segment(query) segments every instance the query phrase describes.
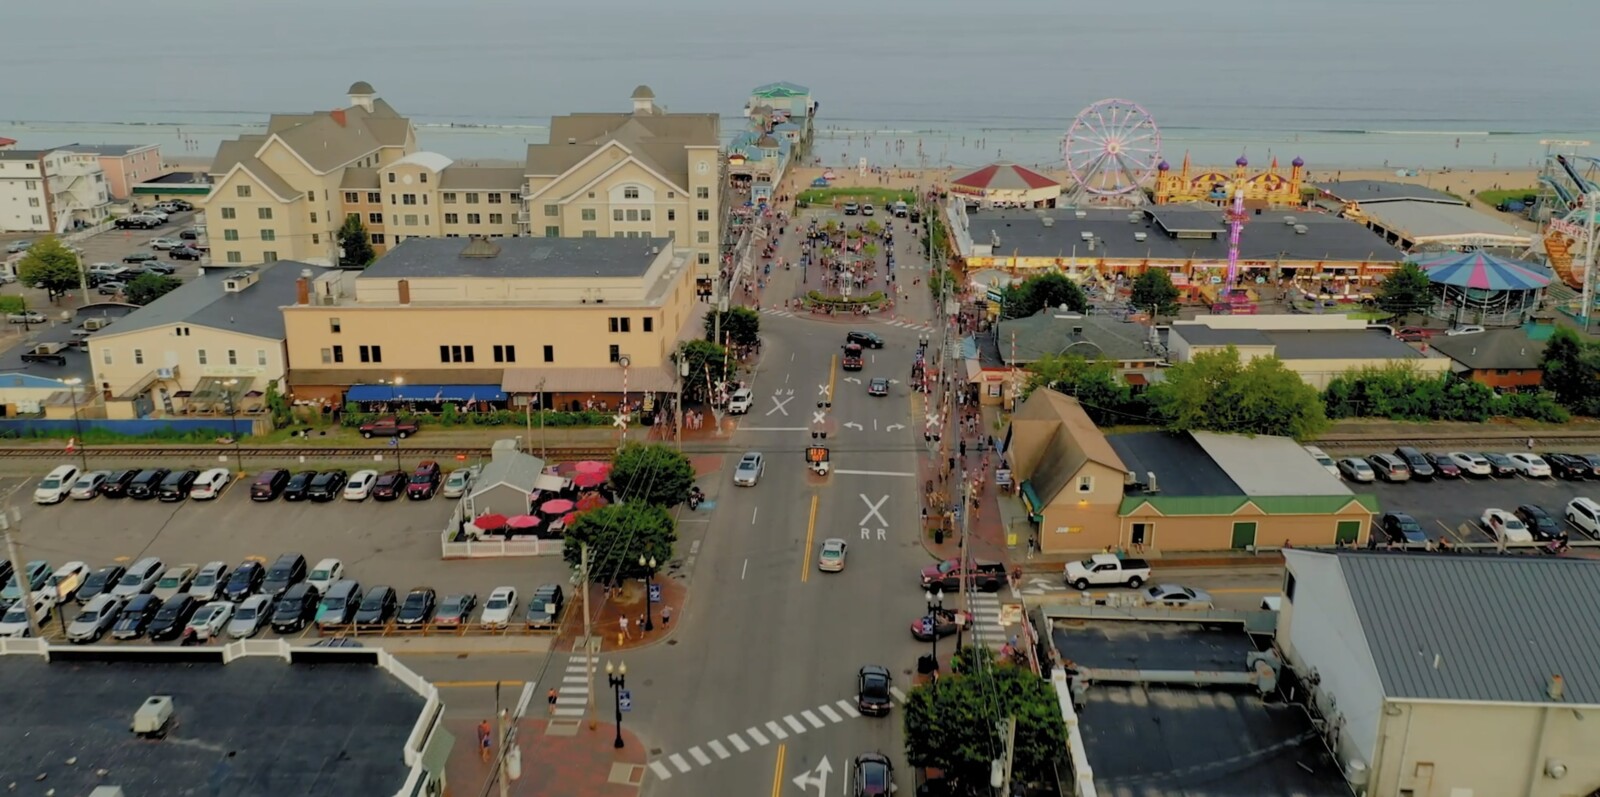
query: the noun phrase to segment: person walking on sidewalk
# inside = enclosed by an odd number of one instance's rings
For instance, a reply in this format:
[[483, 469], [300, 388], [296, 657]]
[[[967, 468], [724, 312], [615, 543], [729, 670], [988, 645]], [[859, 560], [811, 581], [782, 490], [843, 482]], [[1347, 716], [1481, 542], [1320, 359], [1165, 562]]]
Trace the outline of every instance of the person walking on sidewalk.
[[623, 614], [619, 619], [619, 629], [621, 634], [627, 639], [631, 639], [631, 633], [629, 629], [628, 618]]
[[483, 762], [488, 763], [491, 758], [492, 735], [491, 728], [489, 721], [485, 719], [478, 725], [477, 729], [480, 751], [480, 755]]

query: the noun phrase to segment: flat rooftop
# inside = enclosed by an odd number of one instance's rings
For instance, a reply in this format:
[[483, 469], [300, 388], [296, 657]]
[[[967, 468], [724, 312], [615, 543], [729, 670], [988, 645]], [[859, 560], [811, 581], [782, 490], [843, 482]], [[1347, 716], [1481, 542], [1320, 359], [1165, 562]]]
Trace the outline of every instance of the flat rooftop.
[[558, 238], [528, 237], [485, 239], [411, 237], [361, 272], [362, 277], [393, 278], [462, 277], [495, 278], [519, 277], [526, 278], [626, 278], [643, 276], [671, 240], [664, 238]]
[[1244, 495], [1244, 491], [1191, 435], [1155, 431], [1108, 435], [1107, 440], [1126, 466], [1143, 482], [1148, 472], [1156, 473], [1160, 495], [1184, 497], [1227, 496]]
[[[1099, 793], [1108, 797], [1255, 797], [1266, 794], [1302, 797], [1349, 797], [1340, 771], [1300, 707], [1265, 700], [1249, 688], [1096, 685], [1090, 688], [1080, 716], [1080, 729]], [[1243, 630], [1221, 631], [1184, 623], [1057, 620], [1051, 637], [1063, 661], [1108, 668], [1244, 671], [1247, 654], [1256, 649]]]
[[[108, 302], [98, 302], [75, 310], [71, 320], [64, 322], [60, 320], [62, 310], [51, 307], [30, 308], [47, 315], [47, 323], [31, 325], [33, 338], [21, 339], [10, 348], [0, 352], [0, 373], [22, 373], [49, 379], [63, 380], [77, 377], [89, 385], [93, 383], [93, 369], [89, 353], [70, 347], [62, 352], [66, 360], [66, 365], [24, 362], [21, 357], [36, 344], [50, 342], [70, 342], [77, 339], [71, 332], [86, 319], [95, 317], [120, 318], [138, 310], [137, 306]], [[116, 329], [115, 325], [106, 329]]]
[[210, 176], [204, 172], [194, 171], [178, 171], [161, 175], [142, 182], [143, 185], [206, 185], [211, 183]]
[[[129, 796], [225, 794], [231, 797], [282, 797], [286, 795], [386, 795], [398, 793], [410, 772], [403, 759], [405, 742], [423, 712], [423, 698], [383, 670], [370, 665], [338, 664], [294, 665], [275, 659], [247, 657], [229, 664], [51, 663], [27, 655], [0, 657], [0, 715], [7, 718], [0, 726], [0, 783], [31, 783], [40, 778], [59, 795], [81, 797], [101, 785], [120, 785]], [[173, 696], [176, 724], [165, 740], [155, 741], [135, 737], [129, 730], [134, 711], [151, 695]]]
[[1381, 329], [1327, 330], [1269, 330], [1215, 328], [1199, 323], [1177, 323], [1171, 329], [1191, 344], [1210, 346], [1275, 346], [1275, 355], [1281, 359], [1388, 359], [1393, 360], [1422, 359], [1425, 355]]
[[1447, 193], [1418, 184], [1396, 181], [1370, 180], [1354, 180], [1350, 181], [1334, 181], [1316, 184], [1317, 189], [1343, 202], [1375, 203], [1412, 200], [1457, 205], [1467, 204], [1460, 199]]

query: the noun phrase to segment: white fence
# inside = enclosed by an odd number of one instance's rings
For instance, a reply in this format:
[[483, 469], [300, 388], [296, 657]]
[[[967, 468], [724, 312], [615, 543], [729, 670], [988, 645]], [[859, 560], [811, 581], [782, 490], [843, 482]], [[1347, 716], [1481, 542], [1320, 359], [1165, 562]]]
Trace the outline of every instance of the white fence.
[[446, 559], [560, 556], [564, 550], [564, 542], [560, 540], [548, 540], [525, 537], [507, 539], [502, 537], [465, 538], [459, 541], [455, 539], [467, 516], [468, 501], [463, 497], [455, 506], [441, 533], [441, 558]]

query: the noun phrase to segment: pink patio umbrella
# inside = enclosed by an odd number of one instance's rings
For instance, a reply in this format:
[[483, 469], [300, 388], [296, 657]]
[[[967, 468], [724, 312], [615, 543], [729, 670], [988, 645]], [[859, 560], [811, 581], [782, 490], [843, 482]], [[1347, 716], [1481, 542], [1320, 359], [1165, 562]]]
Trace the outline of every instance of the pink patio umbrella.
[[572, 500], [562, 499], [557, 499], [545, 502], [538, 510], [543, 514], [552, 515], [560, 514], [572, 511], [575, 505]]
[[581, 471], [572, 476], [572, 483], [577, 487], [581, 489], [588, 489], [596, 487], [604, 483], [608, 477], [608, 473], [604, 471]]
[[609, 471], [611, 467], [611, 463], [602, 461], [581, 461], [575, 464], [575, 471], [578, 473], [584, 473], [599, 472], [604, 473]]
[[507, 527], [513, 529], [522, 530], [535, 528], [542, 524], [543, 520], [537, 516], [533, 515], [517, 515], [509, 518], [506, 522]]
[[568, 512], [561, 520], [563, 526], [571, 526], [580, 513], [576, 512]]
[[489, 531], [507, 527], [508, 518], [504, 514], [490, 513], [475, 518], [471, 523], [480, 530]]

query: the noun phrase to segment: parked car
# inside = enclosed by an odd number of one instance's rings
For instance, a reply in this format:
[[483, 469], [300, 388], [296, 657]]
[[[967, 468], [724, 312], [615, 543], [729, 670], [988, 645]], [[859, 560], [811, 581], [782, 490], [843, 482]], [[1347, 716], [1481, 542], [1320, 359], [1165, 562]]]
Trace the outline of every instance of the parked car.
[[221, 561], [213, 561], [205, 564], [197, 572], [189, 588], [189, 593], [202, 603], [208, 603], [223, 597], [223, 593], [229, 573], [226, 563]]
[[386, 501], [398, 499], [403, 492], [408, 477], [404, 471], [396, 469], [379, 473], [372, 484], [371, 495], [375, 501]]
[[1389, 541], [1399, 545], [1425, 545], [1428, 540], [1427, 534], [1421, 524], [1409, 514], [1397, 512], [1388, 512], [1381, 516], [1379, 523], [1379, 527]]
[[857, 709], [863, 716], [887, 716], [893, 705], [891, 689], [893, 681], [890, 671], [885, 667], [878, 665], [864, 665], [858, 670], [857, 687]]
[[1551, 476], [1551, 469], [1548, 463], [1538, 455], [1530, 453], [1509, 453], [1505, 455], [1519, 474], [1532, 478], [1547, 478]]
[[1398, 482], [1409, 481], [1411, 477], [1411, 472], [1405, 461], [1393, 454], [1375, 454], [1368, 457], [1367, 461], [1379, 479], [1388, 482]]
[[394, 416], [387, 416], [359, 426], [359, 432], [363, 438], [382, 437], [395, 437], [404, 439], [419, 431], [419, 426], [415, 422], [403, 421]]
[[1425, 342], [1429, 340], [1433, 337], [1433, 331], [1424, 328], [1411, 326], [1413, 327], [1402, 327], [1396, 333], [1396, 337], [1405, 342]]
[[10, 242], [7, 246], [6, 254], [17, 254], [25, 252], [29, 250], [34, 242], [30, 239], [21, 239]]
[[273, 610], [271, 597], [263, 595], [250, 595], [240, 602], [226, 628], [226, 635], [234, 639], [245, 639], [255, 636], [269, 622]]
[[427, 624], [432, 618], [436, 608], [437, 594], [434, 589], [426, 587], [416, 587], [407, 593], [396, 614], [396, 624], [403, 626], [418, 626]]
[[88, 500], [94, 498], [100, 494], [100, 489], [110, 475], [110, 471], [98, 470], [88, 472], [79, 476], [70, 489], [70, 497], [75, 500]]
[[1447, 453], [1450, 460], [1464, 475], [1476, 477], [1487, 477], [1492, 475], [1492, 467], [1490, 462], [1480, 454], [1460, 451]]
[[28, 592], [40, 590], [46, 586], [53, 571], [48, 562], [43, 560], [28, 561], [24, 566], [24, 570], [20, 577], [15, 572], [4, 577], [4, 585], [0, 592], [0, 599], [11, 601], [18, 600], [24, 593], [20, 585], [25, 580]]
[[1451, 329], [1446, 332], [1446, 336], [1458, 336], [1476, 334], [1485, 332], [1485, 327], [1481, 325], [1462, 325]]
[[30, 605], [36, 622], [43, 628], [52, 620], [52, 610], [57, 602], [53, 593], [47, 590], [31, 593], [27, 601], [21, 600], [15, 601], [0, 614], [0, 637], [11, 638], [30, 637], [32, 633], [27, 613]]
[[198, 570], [198, 566], [194, 564], [181, 564], [167, 568], [150, 593], [164, 601], [180, 593], [186, 593]]
[[1411, 446], [1399, 446], [1392, 453], [1403, 460], [1410, 470], [1412, 480], [1431, 481], [1438, 474], [1429, 458], [1418, 449]]
[[142, 264], [157, 261], [159, 257], [153, 253], [145, 252], [134, 252], [122, 258], [122, 262], [126, 264]]
[[83, 561], [71, 561], [55, 569], [47, 580], [48, 590], [59, 602], [63, 602], [75, 599], [77, 593], [90, 575], [89, 567]]
[[475, 465], [470, 467], [459, 468], [451, 472], [444, 482], [441, 493], [446, 498], [459, 498], [465, 495], [475, 481], [479, 471]]
[[735, 470], [733, 477], [733, 483], [737, 486], [755, 486], [764, 472], [764, 456], [757, 452], [747, 452], [741, 458]]
[[7, 315], [7, 322], [10, 324], [41, 324], [46, 322], [47, 318], [44, 314], [36, 311], [29, 310], [17, 313], [12, 313]]
[[174, 471], [170, 472], [157, 489], [157, 498], [163, 502], [174, 502], [181, 501], [187, 498], [195, 480], [199, 476], [199, 472], [191, 469]]
[[[1142, 559], [1122, 558], [1112, 554], [1095, 554], [1085, 560], [1068, 562], [1064, 567], [1065, 582], [1077, 590], [1086, 590], [1092, 585], [1104, 586], [1125, 585], [1131, 589], [1137, 589], [1150, 578], [1151, 568], [1148, 562]], [[988, 591], [996, 591], [1006, 578], [1003, 564], [994, 563], [994, 567], [982, 574], [985, 580], [981, 582]], [[948, 560], [943, 564], [959, 566], [959, 560]], [[984, 564], [976, 561], [969, 563], [976, 567]]]
[[307, 487], [305, 495], [308, 500], [315, 502], [327, 502], [332, 501], [339, 497], [343, 489], [346, 479], [346, 473], [341, 469], [334, 469], [320, 472], [313, 478]]
[[853, 202], [843, 204], [843, 214], [847, 216], [857, 215], [859, 211], [859, 206]]
[[296, 553], [285, 553], [280, 555], [268, 569], [261, 585], [261, 593], [276, 598], [292, 586], [306, 580], [307, 574], [306, 560], [303, 555]]
[[1376, 478], [1376, 474], [1372, 467], [1364, 460], [1353, 457], [1348, 457], [1338, 461], [1337, 465], [1341, 475], [1351, 481], [1363, 483], [1373, 482]]
[[1214, 604], [1211, 595], [1204, 590], [1173, 584], [1160, 584], [1147, 586], [1140, 594], [1146, 603], [1171, 607], [1194, 608], [1212, 608]]
[[314, 619], [320, 600], [320, 594], [315, 587], [308, 583], [302, 582], [294, 585], [284, 592], [273, 607], [271, 622], [272, 629], [279, 634], [288, 634], [301, 631]]
[[129, 482], [124, 493], [129, 497], [139, 500], [147, 500], [155, 497], [160, 486], [170, 473], [168, 469], [162, 468], [142, 469]]
[[1501, 509], [1495, 508], [1488, 508], [1483, 514], [1480, 520], [1481, 524], [1494, 540], [1515, 543], [1531, 543], [1533, 539], [1531, 532], [1516, 516]]
[[1307, 445], [1303, 447], [1305, 451], [1325, 469], [1332, 475], [1339, 476], [1340, 472], [1334, 460], [1319, 447]]
[[110, 472], [98, 489], [101, 496], [109, 498], [121, 498], [125, 496], [129, 485], [140, 471], [136, 469], [124, 469]]
[[518, 593], [515, 587], [507, 586], [501, 586], [495, 588], [489, 595], [480, 618], [480, 623], [487, 627], [498, 628], [506, 627], [511, 621], [519, 605]]
[[1587, 462], [1579, 457], [1563, 453], [1547, 453], [1542, 456], [1550, 468], [1552, 476], [1559, 479], [1572, 481], [1585, 479], [1591, 475], [1591, 468]]
[[200, 605], [190, 594], [180, 593], [165, 600], [147, 629], [147, 634], [152, 641], [164, 641], [178, 638]]
[[289, 471], [282, 469], [271, 469], [260, 472], [252, 483], [250, 490], [251, 500], [261, 502], [274, 500], [283, 492], [290, 478]]
[[1545, 541], [1556, 540], [1565, 540], [1569, 537], [1566, 530], [1557, 519], [1540, 506], [1533, 504], [1521, 504], [1512, 512], [1528, 529], [1534, 538]]
[[107, 280], [99, 283], [96, 288], [96, 294], [104, 296], [115, 296], [123, 292], [126, 288], [126, 283], [115, 280]]
[[753, 391], [749, 388], [738, 388], [730, 397], [728, 405], [728, 413], [732, 415], [743, 415], [748, 413], [753, 403]]
[[238, 603], [257, 593], [264, 582], [265, 569], [261, 563], [247, 559], [234, 569], [229, 575], [222, 592], [225, 599]]
[[150, 592], [164, 573], [165, 567], [162, 561], [155, 557], [145, 557], [136, 562], [126, 570], [111, 591], [114, 596], [128, 598]]
[[319, 593], [326, 593], [336, 581], [341, 580], [344, 574], [344, 570], [341, 560], [334, 558], [323, 558], [310, 571], [305, 580], [317, 588]]
[[83, 644], [95, 642], [110, 630], [122, 613], [123, 600], [108, 594], [99, 594], [92, 599], [82, 608], [68, 627], [66, 632], [68, 641], [75, 644]]
[[225, 468], [213, 468], [200, 473], [193, 482], [189, 491], [189, 498], [196, 500], [211, 500], [220, 496], [232, 478], [232, 472]]
[[1484, 452], [1480, 455], [1490, 463], [1491, 475], [1495, 477], [1515, 476], [1518, 472], [1516, 465], [1506, 454], [1490, 452]]
[[447, 594], [438, 605], [434, 619], [434, 624], [440, 626], [459, 626], [470, 622], [471, 615], [477, 604], [477, 595], [470, 593]]
[[162, 600], [148, 594], [140, 594], [132, 597], [124, 606], [112, 630], [112, 636], [119, 640], [133, 640], [143, 636], [162, 605]]
[[335, 582], [324, 592], [316, 613], [315, 622], [319, 627], [347, 624], [354, 617], [362, 603], [361, 585], [357, 581], [350, 579], [342, 579]]
[[36, 504], [52, 504], [59, 503], [67, 498], [79, 477], [79, 469], [73, 465], [60, 465], [53, 469], [40, 481], [33, 494], [33, 499]]
[[186, 245], [182, 245], [171, 249], [168, 254], [170, 259], [177, 260], [198, 261], [202, 258], [203, 254], [198, 248]]
[[420, 463], [411, 475], [406, 487], [406, 495], [408, 499], [417, 500], [426, 500], [431, 499], [439, 487], [441, 480], [441, 469], [437, 462], [429, 460]]
[[344, 499], [352, 501], [362, 501], [369, 497], [378, 474], [377, 470], [363, 469], [352, 474], [346, 483], [343, 492]]
[[386, 623], [391, 619], [397, 608], [397, 595], [395, 590], [388, 586], [374, 586], [367, 590], [355, 615], [353, 622], [362, 625], [377, 625]]
[[527, 605], [526, 620], [530, 627], [554, 627], [559, 621], [564, 603], [564, 592], [561, 585], [553, 583], [540, 585], [534, 590]]
[[1442, 452], [1430, 452], [1425, 455], [1438, 477], [1443, 478], [1462, 478], [1463, 470], [1456, 463], [1450, 454]]
[[187, 625], [187, 632], [192, 633], [197, 640], [205, 641], [222, 636], [231, 621], [236, 608], [234, 604], [225, 600], [218, 600], [202, 604], [193, 615]]
[[166, 237], [158, 237], [151, 240], [149, 244], [151, 248], [160, 251], [170, 250], [185, 245], [181, 239]]
[[296, 473], [289, 478], [281, 494], [285, 501], [298, 501], [306, 499], [308, 490], [312, 481], [319, 474], [314, 470], [305, 470]]
[[89, 574], [76, 592], [75, 599], [80, 605], [86, 605], [96, 597], [102, 594], [109, 594], [122, 577], [126, 570], [123, 566], [113, 564], [96, 570]]

